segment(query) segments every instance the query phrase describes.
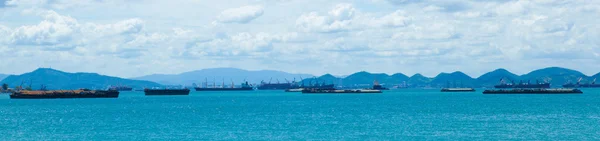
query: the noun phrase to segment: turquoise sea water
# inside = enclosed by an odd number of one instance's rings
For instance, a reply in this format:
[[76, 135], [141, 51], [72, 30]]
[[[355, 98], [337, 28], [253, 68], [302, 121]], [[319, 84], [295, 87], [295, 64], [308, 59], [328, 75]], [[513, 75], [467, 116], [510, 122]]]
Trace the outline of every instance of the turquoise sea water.
[[0, 95], [0, 140], [219, 140], [311, 140], [315, 139], [336, 140], [522, 140], [600, 140], [600, 90], [589, 89], [580, 95], [483, 95], [480, 91], [472, 93], [441, 93], [436, 90], [396, 90], [374, 95], [304, 95], [300, 93], [287, 93], [276, 91], [234, 92], [193, 92], [188, 96], [144, 96], [143, 92], [123, 92], [118, 99], [65, 99], [21, 100], [9, 99], [8, 95]]

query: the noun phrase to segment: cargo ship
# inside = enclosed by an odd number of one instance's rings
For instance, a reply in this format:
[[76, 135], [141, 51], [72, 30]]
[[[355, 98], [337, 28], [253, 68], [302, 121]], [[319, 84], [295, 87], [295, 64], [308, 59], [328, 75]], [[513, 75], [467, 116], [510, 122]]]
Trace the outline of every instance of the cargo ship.
[[302, 90], [307, 89], [326, 89], [333, 90], [335, 86], [334, 84], [325, 84], [325, 81], [319, 84], [318, 80], [313, 86], [312, 81], [310, 81], [309, 85], [305, 85], [303, 80], [302, 83], [302, 84], [296, 88], [294, 88], [286, 89], [285, 92], [302, 92]]
[[597, 84], [595, 83], [596, 79], [595, 79], [590, 83], [581, 84], [580, 82], [582, 79], [583, 78], [579, 78], [578, 82], [574, 84], [572, 83], [568, 83], [563, 85], [564, 88], [600, 88], [600, 84]]
[[509, 90], [505, 89], [491, 90], [487, 90], [483, 91], [483, 94], [579, 94], [583, 93], [581, 90], [577, 89], [567, 89], [563, 88], [559, 89], [545, 89], [538, 88], [534, 89], [511, 89]]
[[46, 99], [67, 98], [117, 98], [119, 94], [119, 91], [113, 90], [94, 90], [84, 89], [80, 89], [78, 90], [21, 90], [11, 93], [10, 96], [11, 99]]
[[383, 91], [379, 90], [361, 89], [347, 90], [327, 89], [303, 89], [302, 92], [304, 94], [364, 94], [362, 93], [370, 94], [383, 93], [381, 92]]
[[184, 88], [180, 89], [144, 89], [144, 91], [145, 95], [189, 95], [190, 89]]
[[271, 81], [270, 79], [268, 83], [267, 83], [263, 81], [260, 82], [262, 83], [258, 86], [257, 87], [258, 90], [278, 90], [295, 89], [300, 88], [295, 81], [290, 82], [286, 80], [286, 83], [279, 83], [279, 80], [277, 80], [277, 83], [271, 83]]
[[473, 92], [476, 90], [472, 88], [443, 88], [442, 87], [441, 92]]
[[132, 87], [119, 85], [120, 86], [113, 86], [109, 87], [109, 90], [124, 91], [132, 91], [133, 89]]
[[[454, 83], [454, 87], [450, 87], [450, 82], [447, 82], [447, 84], [446, 88], [442, 88], [441, 91], [442, 92], [473, 92], [476, 90], [473, 88], [467, 88], [460, 86], [462, 87], [456, 87], [456, 83]], [[461, 84], [462, 86], [462, 83]]]
[[372, 90], [388, 90], [390, 89], [382, 86], [382, 84], [381, 86], [377, 80], [374, 80], [374, 84], [372, 88]]
[[234, 87], [234, 83], [231, 84], [231, 87], [224, 87], [224, 84], [222, 85], [223, 87], [215, 87], [209, 88], [206, 84], [205, 87], [195, 87], [195, 90], [198, 91], [249, 91], [254, 90], [252, 86], [247, 82], [241, 84], [241, 87]]
[[550, 83], [544, 82], [538, 82], [537, 79], [535, 84], [529, 83], [529, 81], [526, 83], [525, 83], [521, 81], [518, 83], [514, 83], [514, 81], [511, 81], [511, 83], [505, 83], [504, 79], [501, 79], [500, 84], [498, 85], [496, 85], [493, 87], [501, 89], [506, 88], [550, 88]]

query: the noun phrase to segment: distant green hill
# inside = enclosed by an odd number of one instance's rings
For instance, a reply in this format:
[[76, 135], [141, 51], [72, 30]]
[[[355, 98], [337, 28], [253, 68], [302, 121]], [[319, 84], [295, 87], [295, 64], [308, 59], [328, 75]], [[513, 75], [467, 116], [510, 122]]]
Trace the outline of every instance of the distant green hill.
[[[580, 72], [569, 69], [557, 67], [551, 67], [533, 71], [521, 76], [512, 73], [505, 69], [498, 69], [484, 74], [477, 78], [473, 78], [459, 71], [451, 73], [441, 73], [432, 78], [426, 77], [418, 73], [410, 77], [407, 76], [401, 73], [397, 73], [393, 75], [389, 75], [380, 73], [371, 73], [363, 71], [355, 73], [344, 78], [338, 78], [328, 74], [320, 77], [316, 80], [324, 81], [328, 84], [332, 82], [337, 85], [341, 82], [345, 86], [370, 86], [375, 79], [387, 87], [404, 83], [405, 82], [411, 87], [446, 87], [449, 82], [451, 87], [455, 86], [474, 87], [487, 87], [489, 88], [500, 83], [501, 78], [508, 83], [512, 81], [516, 83], [523, 82], [528, 82], [532, 83], [539, 82], [550, 82], [553, 87], [560, 87], [564, 84], [570, 81], [575, 82], [580, 78], [582, 78], [582, 83], [587, 83], [591, 81], [595, 78], [600, 80], [600, 73], [592, 76], [587, 76]], [[304, 82], [315, 81], [312, 79], [305, 79]]]
[[436, 87], [447, 87], [448, 84], [451, 87], [455, 87], [453, 86], [460, 87], [462, 86], [467, 87], [477, 87], [474, 79], [467, 75], [459, 71], [451, 73], [441, 73], [439, 74], [435, 77], [433, 79], [430, 83], [431, 86]]
[[549, 67], [551, 68], [547, 68], [536, 70], [521, 76], [521, 80], [534, 82], [535, 81], [545, 81], [550, 82], [552, 86], [557, 87], [559, 87], [564, 84], [570, 81], [576, 82], [579, 78], [582, 78], [582, 82], [587, 82], [590, 78], [581, 72], [569, 69], [556, 67]]
[[499, 84], [502, 78], [503, 79], [507, 82], [513, 81], [517, 81], [520, 79], [519, 76], [506, 70], [507, 69], [496, 69], [496, 70], [484, 74], [477, 78], [476, 81], [479, 85], [481, 87], [492, 87], [495, 85]]
[[425, 87], [430, 86], [429, 83], [433, 80], [430, 78], [426, 77], [421, 74], [418, 73], [410, 77], [408, 81], [408, 85], [411, 87]]
[[12, 89], [16, 86], [23, 85], [23, 87], [30, 85], [30, 81], [32, 89], [39, 89], [41, 85], [45, 85], [49, 89], [77, 89], [81, 88], [100, 89], [104, 89], [111, 85], [124, 85], [129, 86], [134, 88], [153, 87], [161, 86], [160, 84], [148, 81], [134, 80], [126, 79], [115, 77], [100, 75], [96, 73], [70, 73], [52, 69], [46, 68], [39, 68], [32, 72], [26, 73], [19, 75], [11, 75], [0, 81], [0, 83], [7, 83]]

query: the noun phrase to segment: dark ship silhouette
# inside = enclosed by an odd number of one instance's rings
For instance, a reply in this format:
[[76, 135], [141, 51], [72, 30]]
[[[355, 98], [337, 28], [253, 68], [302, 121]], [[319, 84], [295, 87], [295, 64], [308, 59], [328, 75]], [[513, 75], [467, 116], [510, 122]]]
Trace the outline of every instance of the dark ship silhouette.
[[493, 86], [496, 88], [550, 88], [550, 83], [546, 82], [540, 82], [536, 80], [536, 83], [532, 84], [529, 80], [527, 83], [525, 83], [522, 81], [518, 82], [520, 83], [515, 83], [512, 79], [510, 83], [505, 83], [504, 78], [500, 80], [500, 84]]
[[225, 87], [224, 80], [223, 83], [221, 86], [222, 87], [216, 87], [216, 85], [213, 81], [213, 87], [208, 87], [208, 83], [207, 80], [205, 80], [204, 87], [195, 87], [195, 90], [198, 91], [249, 91], [253, 90], [253, 89], [252, 85], [247, 82], [241, 84], [241, 87], [235, 87], [233, 82], [232, 80], [232, 85], [231, 83], [230, 87]]
[[581, 84], [580, 81], [581, 83], [582, 78], [579, 78], [577, 82], [578, 83], [574, 83], [570, 82], [566, 84], [563, 85], [564, 88], [600, 88], [600, 84], [597, 84], [595, 83], [596, 79], [595, 79], [590, 83]]

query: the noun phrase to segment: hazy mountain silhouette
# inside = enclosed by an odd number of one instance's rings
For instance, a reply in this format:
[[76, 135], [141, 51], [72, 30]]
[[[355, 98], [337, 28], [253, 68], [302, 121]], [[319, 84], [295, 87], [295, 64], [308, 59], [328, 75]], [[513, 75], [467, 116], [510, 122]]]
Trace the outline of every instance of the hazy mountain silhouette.
[[15, 86], [23, 85], [23, 89], [24, 88], [30, 85], [34, 89], [39, 89], [41, 85], [45, 85], [49, 89], [77, 89], [81, 88], [100, 89], [104, 89], [111, 85], [126, 85], [134, 88], [153, 87], [161, 86], [162, 85], [153, 82], [147, 81], [134, 80], [126, 79], [115, 77], [100, 75], [96, 73], [84, 73], [80, 72], [76, 73], [70, 73], [52, 69], [46, 68], [40, 68], [31, 72], [18, 75], [11, 75], [2, 80], [0, 83], [6, 83], [12, 88], [17, 87]]
[[232, 80], [236, 84], [242, 83], [245, 80], [251, 83], [260, 83], [261, 81], [275, 83], [279, 82], [283, 83], [287, 81], [292, 81], [295, 79], [300, 82], [300, 78], [308, 78], [313, 77], [313, 75], [307, 74], [295, 74], [278, 71], [269, 70], [251, 71], [234, 68], [212, 68], [210, 69], [205, 69], [181, 73], [182, 74], [156, 74], [133, 78], [132, 79], [140, 80], [144, 80], [156, 82], [161, 84], [170, 85], [189, 85], [193, 83], [200, 85], [206, 81], [209, 83], [214, 83], [221, 84], [224, 80], [226, 84], [230, 84]]
[[492, 87], [500, 82], [500, 78], [509, 83], [513, 81], [518, 84], [520, 81], [534, 83], [537, 81], [542, 82], [550, 82], [553, 87], [558, 87], [570, 81], [575, 82], [582, 77], [582, 83], [588, 83], [595, 78], [600, 79], [600, 73], [590, 76], [574, 70], [557, 67], [551, 67], [537, 70], [520, 76], [503, 69], [498, 69], [484, 74], [477, 78], [473, 78], [459, 71], [451, 73], [441, 73], [432, 78], [426, 77], [418, 73], [409, 77], [401, 73], [390, 75], [382, 73], [371, 73], [363, 71], [352, 74], [342, 78], [327, 74], [315, 78], [311, 75], [307, 74], [294, 74], [278, 71], [265, 70], [257, 71], [250, 71], [232, 68], [224, 68], [206, 69], [173, 75], [166, 75], [158, 74], [139, 77], [134, 80], [120, 78], [101, 75], [94, 73], [68, 73], [53, 69], [41, 68], [34, 71], [20, 75], [11, 75], [2, 80], [0, 83], [6, 83], [13, 87], [20, 85], [24, 82], [27, 86], [31, 79], [33, 88], [39, 88], [42, 83], [51, 89], [105, 88], [109, 85], [128, 85], [136, 88], [160, 86], [158, 83], [169, 85], [189, 85], [193, 83], [200, 85], [208, 78], [208, 82], [221, 84], [224, 80], [226, 84], [230, 84], [232, 80], [237, 84], [242, 83], [244, 79], [252, 83], [269, 82], [273, 83], [291, 81], [296, 77], [296, 81], [300, 82], [300, 78], [304, 78], [305, 85], [316, 82], [330, 84], [332, 83], [337, 85], [367, 87], [372, 86], [374, 80], [388, 87], [405, 83], [410, 87], [445, 87], [449, 81], [453, 87], [456, 82], [457, 86], [474, 87]]

